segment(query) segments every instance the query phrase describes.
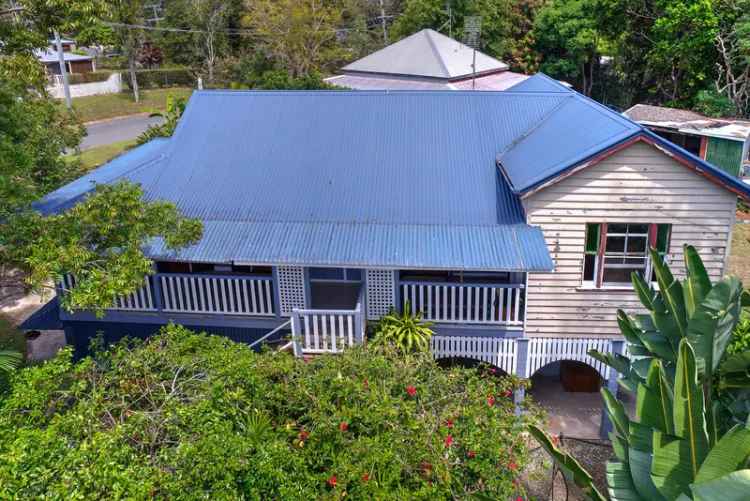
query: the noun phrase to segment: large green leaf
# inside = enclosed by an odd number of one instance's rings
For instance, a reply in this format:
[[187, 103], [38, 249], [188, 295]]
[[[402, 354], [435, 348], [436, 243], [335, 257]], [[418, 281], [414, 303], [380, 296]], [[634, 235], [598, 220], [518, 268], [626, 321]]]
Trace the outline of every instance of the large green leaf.
[[606, 466], [606, 474], [608, 489], [608, 493], [612, 501], [648, 501], [639, 495], [633, 482], [630, 469], [626, 463], [609, 461]]
[[[659, 287], [659, 291], [657, 298], [654, 302], [655, 307], [657, 306], [658, 298], [662, 298], [665, 305], [673, 321], [678, 334], [681, 338], [687, 336], [687, 316], [681, 282], [675, 279], [668, 267], [662, 260], [658, 253], [652, 248], [650, 252], [652, 262]], [[665, 335], [669, 335], [663, 328], [659, 320], [655, 317], [654, 322]]]
[[623, 403], [615, 398], [613, 394], [606, 388], [602, 388], [600, 391], [602, 396], [609, 416], [618, 434], [627, 441], [629, 441], [629, 435], [630, 421], [625, 412]]
[[567, 453], [557, 448], [552, 442], [548, 435], [541, 429], [533, 425], [529, 425], [528, 431], [549, 454], [558, 466], [565, 477], [579, 487], [586, 496], [595, 501], [605, 501], [605, 497], [598, 491], [594, 485], [592, 477], [580, 464], [577, 460]]
[[719, 367], [720, 388], [724, 389], [729, 388], [750, 388], [750, 351], [746, 351], [726, 357]]
[[654, 358], [650, 366], [646, 382], [638, 385], [636, 404], [636, 415], [641, 423], [668, 434], [674, 434], [673, 417], [673, 390], [668, 383], [660, 361]]
[[730, 276], [717, 283], [698, 306], [689, 323], [688, 330], [688, 337], [694, 349], [699, 366], [699, 372], [703, 375], [702, 380], [708, 380], [716, 369], [731, 338], [733, 330], [739, 320], [741, 312], [741, 304], [742, 284], [736, 277]]
[[637, 331], [638, 330], [630, 316], [628, 316], [623, 310], [619, 309], [617, 311], [617, 320], [620, 330], [627, 342], [631, 344], [631, 345], [642, 346], [640, 338]]
[[9, 372], [19, 366], [22, 360], [22, 356], [20, 352], [5, 350], [0, 350], [0, 371], [5, 372]]
[[652, 316], [640, 314], [634, 317], [632, 324], [634, 331], [642, 345], [646, 347], [651, 353], [673, 363], [677, 360], [676, 347], [680, 339], [675, 337], [675, 344], [673, 345], [671, 340], [662, 333], [656, 325]]
[[701, 259], [699, 255], [693, 246], [685, 245], [683, 251], [686, 273], [687, 276], [683, 288], [687, 313], [689, 319], [692, 317], [698, 306], [708, 294], [712, 287], [710, 279]]
[[651, 501], [657, 501], [665, 499], [656, 487], [650, 474], [652, 461], [652, 453], [631, 448], [629, 452], [629, 467], [632, 481], [636, 491], [642, 498]]
[[696, 501], [747, 501], [750, 497], [750, 469], [745, 469], [733, 472], [706, 483], [698, 483], [690, 485]]
[[699, 468], [708, 453], [708, 437], [705, 418], [703, 389], [698, 382], [696, 363], [693, 350], [687, 339], [683, 339], [680, 344], [675, 380], [673, 414], [675, 435], [686, 441], [688, 454], [687, 458], [691, 472], [689, 482], [697, 475]]
[[610, 353], [612, 352], [603, 353], [596, 350], [588, 350], [588, 355], [612, 368], [621, 375], [628, 375], [630, 372], [630, 359], [617, 353]]
[[651, 476], [655, 486], [666, 499], [675, 499], [682, 494], [688, 494], [690, 485], [694, 478], [692, 467], [689, 458], [691, 451], [687, 440], [654, 431], [653, 438], [653, 456], [651, 470]]
[[708, 455], [702, 465], [695, 479], [695, 483], [702, 483], [710, 481], [744, 467], [750, 458], [750, 429], [743, 425], [737, 425], [730, 430], [717, 442]]

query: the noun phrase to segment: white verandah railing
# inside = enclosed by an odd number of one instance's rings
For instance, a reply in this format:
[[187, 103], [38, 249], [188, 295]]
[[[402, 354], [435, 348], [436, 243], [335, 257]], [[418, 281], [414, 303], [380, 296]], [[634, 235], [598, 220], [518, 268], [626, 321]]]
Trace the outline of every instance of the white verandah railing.
[[366, 320], [363, 305], [364, 286], [360, 292], [358, 301], [354, 310], [294, 309], [291, 316], [292, 322], [292, 339], [295, 356], [301, 356], [305, 354], [338, 353], [348, 347], [363, 343], [365, 338]]
[[606, 338], [531, 338], [529, 342], [525, 377], [530, 377], [538, 370], [548, 364], [556, 361], [569, 360], [583, 362], [597, 370], [604, 379], [608, 379], [610, 372], [610, 367], [588, 355], [588, 351], [593, 349], [605, 353], [612, 351], [612, 339]]
[[403, 281], [400, 283], [402, 303], [404, 307], [409, 303], [412, 314], [421, 311], [425, 320], [440, 322], [518, 326], [523, 326], [523, 316], [524, 288], [523, 284], [448, 283], [440, 282]]
[[430, 348], [435, 359], [452, 358], [464, 358], [482, 361], [500, 368], [508, 374], [515, 374], [517, 366], [516, 341], [512, 339], [482, 336], [433, 335], [430, 340]]
[[169, 312], [198, 313], [216, 313], [220, 314], [270, 316], [275, 315], [274, 307], [272, 278], [257, 276], [231, 276], [188, 274], [159, 274], [163, 303], [163, 310]]
[[[129, 295], [117, 297], [110, 308], [112, 310], [139, 311], [157, 311], [152, 293], [154, 277], [148, 275], [145, 279], [145, 285]], [[75, 277], [70, 274], [64, 276], [61, 285], [63, 291], [70, 290], [75, 284]]]

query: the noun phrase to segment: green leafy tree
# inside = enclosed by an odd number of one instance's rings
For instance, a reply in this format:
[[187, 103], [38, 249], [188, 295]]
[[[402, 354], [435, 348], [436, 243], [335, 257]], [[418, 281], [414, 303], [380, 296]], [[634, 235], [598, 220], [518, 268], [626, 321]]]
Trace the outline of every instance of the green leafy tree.
[[144, 0], [108, 0], [105, 5], [103, 20], [112, 27], [117, 45], [121, 48], [128, 64], [129, 80], [135, 102], [140, 102], [140, 95], [136, 70], [136, 63], [140, 48], [144, 40], [144, 34], [142, 30], [138, 30], [136, 26], [145, 24], [144, 11]]
[[[750, 351], [724, 356], [740, 317], [743, 302], [748, 300], [737, 277], [728, 277], [713, 285], [695, 248], [686, 245], [684, 250], [686, 278], [678, 281], [653, 249], [651, 255], [659, 288], [655, 290], [638, 273], [632, 275], [633, 285], [647, 313], [631, 316], [618, 310], [618, 323], [627, 343], [628, 356], [592, 351], [591, 355], [621, 373], [620, 385], [636, 394], [636, 413], [634, 421], [627, 416], [623, 404], [606, 388], [602, 390], [606, 411], [615, 427], [610, 434], [616, 460], [607, 464], [607, 479], [610, 497], [614, 500], [675, 500], [682, 499], [739, 501], [745, 499], [750, 485], [750, 422], [748, 418], [750, 379]], [[532, 431], [556, 461], [571, 465], [572, 458], [555, 447], [538, 428]], [[604, 499], [585, 476], [577, 475], [591, 499]]]
[[736, 106], [725, 94], [719, 93], [716, 89], [702, 90], [697, 94], [693, 110], [703, 114], [707, 116], [719, 118], [736, 116], [737, 112]]
[[732, 102], [737, 113], [741, 116], [750, 117], [750, 0], [722, 0], [717, 3], [719, 10], [720, 27], [716, 39], [716, 45], [719, 55], [717, 66], [718, 73], [715, 83], [716, 90]]
[[536, 49], [541, 56], [540, 70], [556, 78], [575, 83], [584, 95], [591, 95], [600, 55], [599, 51], [600, 37], [593, 14], [594, 6], [592, 0], [552, 0], [539, 10], [534, 22], [533, 35]]
[[337, 356], [320, 356], [308, 362], [280, 352], [255, 352], [246, 345], [221, 337], [194, 333], [173, 324], [146, 342], [123, 342], [73, 364], [69, 350], [44, 364], [15, 371], [10, 393], [0, 400], [0, 436], [14, 439], [0, 441], [0, 498], [69, 498], [72, 487], [81, 499], [123, 498], [302, 499], [511, 499], [526, 495], [516, 479], [529, 461], [528, 441], [523, 432], [528, 423], [537, 422], [537, 413], [525, 402], [520, 405], [531, 411], [517, 416], [513, 399], [507, 396], [522, 384], [518, 379], [497, 377], [475, 369], [441, 369], [427, 352], [406, 359], [394, 350], [354, 347]]
[[[153, 238], [162, 237], [172, 248], [186, 245], [200, 239], [201, 222], [183, 219], [173, 205], [157, 202], [145, 202], [138, 187], [125, 184], [101, 188], [74, 208], [59, 215], [45, 217], [32, 210], [32, 202], [82, 174], [80, 164], [65, 157], [66, 150], [77, 148], [84, 130], [76, 118], [47, 96], [44, 87], [44, 75], [40, 64], [31, 57], [31, 51], [39, 38], [25, 33], [31, 30], [44, 30], [52, 26], [64, 26], [74, 22], [52, 16], [43, 7], [59, 5], [55, 1], [39, 2], [39, 14], [32, 8], [25, 9], [20, 20], [0, 21], [0, 27], [14, 43], [0, 44], [0, 290], [28, 289], [42, 291], [59, 281], [64, 273], [73, 273], [82, 280], [64, 299], [68, 308], [88, 307], [100, 310], [111, 305], [113, 297], [132, 292], [142, 284], [145, 274], [150, 272], [150, 263], [141, 249]], [[69, 12], [61, 7], [61, 17]], [[72, 1], [67, 7], [80, 5]]]
[[291, 77], [298, 78], [333, 68], [344, 59], [346, 55], [337, 39], [337, 31], [341, 24], [342, 12], [340, 2], [333, 0], [245, 0], [246, 12], [242, 22], [257, 34], [257, 41], [275, 61], [279, 67], [287, 70]]

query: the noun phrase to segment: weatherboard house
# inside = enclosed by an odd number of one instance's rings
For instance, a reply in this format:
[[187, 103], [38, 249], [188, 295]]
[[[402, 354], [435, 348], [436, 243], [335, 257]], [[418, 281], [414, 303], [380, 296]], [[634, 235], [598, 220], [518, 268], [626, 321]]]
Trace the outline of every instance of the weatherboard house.
[[155, 266], [142, 289], [117, 301], [102, 319], [87, 311], [64, 312], [52, 302], [36, 319], [54, 317], [80, 354], [99, 331], [111, 342], [125, 335], [145, 336], [172, 322], [250, 343], [288, 336], [297, 355], [336, 353], [364, 340], [366, 326], [394, 308], [418, 311], [435, 324], [431, 347], [436, 358], [478, 359], [526, 378], [553, 361], [572, 360], [590, 364], [612, 386], [616, 376], [586, 354], [590, 348], [620, 353], [623, 349], [614, 310], [636, 311], [640, 305], [628, 282], [632, 271], [652, 276], [647, 248], [653, 245], [680, 274], [683, 243], [696, 245], [713, 280], [724, 273], [738, 198], [750, 199], [750, 187], [632, 121], [540, 74], [504, 92], [419, 91], [290, 92], [286, 91], [199, 91], [194, 93], [173, 136], [143, 145], [45, 197], [36, 207], [46, 214], [69, 208], [99, 184], [125, 180], [140, 184], [149, 200], [170, 200], [187, 216], [202, 219], [205, 233], [200, 243], [173, 253], [155, 242], [146, 249]]

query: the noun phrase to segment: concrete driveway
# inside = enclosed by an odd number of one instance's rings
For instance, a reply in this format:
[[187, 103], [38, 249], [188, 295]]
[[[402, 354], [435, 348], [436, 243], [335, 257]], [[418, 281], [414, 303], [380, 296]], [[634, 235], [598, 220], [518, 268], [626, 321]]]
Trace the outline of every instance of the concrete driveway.
[[160, 117], [150, 117], [145, 113], [95, 122], [90, 122], [86, 124], [87, 135], [83, 140], [81, 144], [81, 150], [85, 150], [93, 147], [105, 145], [113, 143], [135, 139], [151, 125], [159, 124], [164, 120]]

